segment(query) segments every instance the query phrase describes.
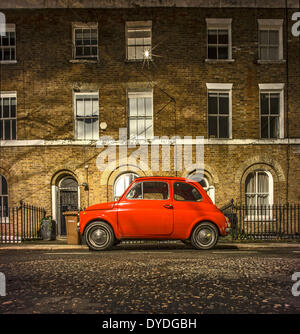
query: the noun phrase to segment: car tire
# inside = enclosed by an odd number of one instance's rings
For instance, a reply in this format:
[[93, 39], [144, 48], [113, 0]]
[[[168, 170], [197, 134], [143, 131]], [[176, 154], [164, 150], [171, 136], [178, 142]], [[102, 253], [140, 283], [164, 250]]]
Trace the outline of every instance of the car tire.
[[191, 242], [194, 248], [206, 250], [211, 249], [215, 246], [218, 240], [219, 233], [217, 227], [213, 224], [209, 222], [205, 222], [198, 224], [194, 229], [191, 236]]
[[98, 251], [109, 250], [113, 245], [115, 241], [114, 234], [113, 230], [109, 224], [105, 222], [98, 221], [92, 223], [88, 225], [85, 231], [85, 237], [86, 243], [88, 246], [90, 250]]

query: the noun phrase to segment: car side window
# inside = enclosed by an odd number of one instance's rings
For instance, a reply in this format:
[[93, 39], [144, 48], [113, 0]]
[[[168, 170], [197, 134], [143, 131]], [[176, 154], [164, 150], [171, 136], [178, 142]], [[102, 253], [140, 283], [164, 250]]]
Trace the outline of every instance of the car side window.
[[137, 199], [158, 200], [166, 200], [169, 198], [169, 194], [168, 183], [164, 182], [156, 181], [146, 181], [144, 182], [140, 182], [135, 185], [129, 192], [126, 197], [128, 198], [126, 199]]
[[175, 182], [173, 186], [174, 194], [174, 199], [177, 201], [193, 201], [198, 202], [202, 201], [202, 197], [200, 193], [195, 187], [190, 184], [182, 182]]

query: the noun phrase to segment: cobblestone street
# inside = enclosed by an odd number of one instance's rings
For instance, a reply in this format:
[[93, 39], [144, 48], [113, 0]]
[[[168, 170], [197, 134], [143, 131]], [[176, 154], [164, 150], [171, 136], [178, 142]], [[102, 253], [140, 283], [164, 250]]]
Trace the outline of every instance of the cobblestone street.
[[109, 252], [90, 252], [84, 249], [79, 250], [53, 251], [42, 250], [28, 251], [0, 250], [0, 271], [6, 275], [6, 297], [0, 297], [0, 313], [24, 313], [28, 314], [41, 313], [122, 313], [130, 314], [145, 313], [182, 313], [300, 313], [300, 297], [293, 296], [291, 292], [293, 282], [291, 278], [293, 273], [300, 270], [299, 248], [263, 249], [232, 249], [219, 246], [211, 251], [196, 251], [185, 246], [173, 245], [163, 245], [154, 247], [145, 245], [119, 245]]

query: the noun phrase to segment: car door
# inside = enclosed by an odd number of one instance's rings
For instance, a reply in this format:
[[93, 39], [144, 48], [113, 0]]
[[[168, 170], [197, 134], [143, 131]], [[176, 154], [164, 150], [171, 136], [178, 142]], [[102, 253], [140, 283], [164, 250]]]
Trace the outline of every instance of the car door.
[[173, 195], [174, 199], [173, 203], [174, 223], [174, 233], [179, 236], [184, 236], [189, 229], [190, 226], [201, 219], [205, 214], [207, 210], [207, 205], [202, 196], [199, 190], [193, 185], [189, 183], [185, 182], [179, 182], [175, 181], [173, 184]]
[[166, 181], [142, 181], [134, 184], [127, 194], [126, 198], [123, 198], [118, 204], [118, 227], [122, 237], [130, 237], [135, 238], [165, 236], [170, 235], [173, 230], [173, 209], [169, 188], [169, 183]]

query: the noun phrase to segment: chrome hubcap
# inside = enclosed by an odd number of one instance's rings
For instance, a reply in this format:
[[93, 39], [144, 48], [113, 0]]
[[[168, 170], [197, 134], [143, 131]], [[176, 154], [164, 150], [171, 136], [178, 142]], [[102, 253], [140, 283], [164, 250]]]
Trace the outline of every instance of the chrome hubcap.
[[93, 244], [97, 246], [101, 246], [105, 244], [106, 243], [108, 239], [108, 235], [107, 231], [101, 228], [96, 228], [91, 232], [90, 239]]
[[215, 237], [213, 231], [211, 229], [207, 228], [203, 228], [199, 231], [198, 236], [198, 241], [203, 245], [208, 245], [213, 242]]

